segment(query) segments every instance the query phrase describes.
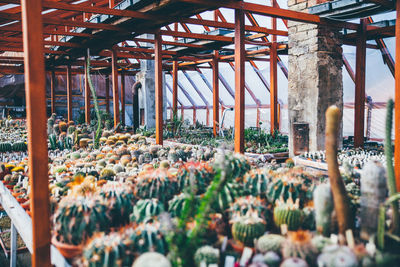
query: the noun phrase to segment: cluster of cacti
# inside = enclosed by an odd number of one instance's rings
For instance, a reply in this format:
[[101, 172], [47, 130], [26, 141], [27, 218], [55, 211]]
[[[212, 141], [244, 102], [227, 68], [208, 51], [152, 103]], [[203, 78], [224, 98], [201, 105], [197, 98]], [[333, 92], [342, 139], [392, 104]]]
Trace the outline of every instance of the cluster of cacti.
[[212, 167], [208, 163], [200, 162], [196, 162], [190, 161], [192, 162], [185, 163], [179, 170], [176, 176], [177, 181], [179, 190], [183, 191], [186, 187], [197, 194], [201, 194], [205, 192], [207, 187], [211, 181], [213, 177], [214, 173]]
[[130, 216], [130, 221], [136, 223], [146, 222], [148, 220], [153, 219], [159, 215], [163, 212], [164, 212], [164, 204], [159, 201], [158, 199], [154, 198], [150, 199], [142, 199], [137, 202], [133, 208], [133, 212]]
[[261, 169], [251, 169], [244, 177], [244, 186], [245, 194], [249, 194], [253, 196], [257, 196], [265, 198], [266, 196], [269, 179], [267, 175], [265, 170]]
[[152, 198], [158, 198], [162, 202], [166, 202], [172, 198], [178, 191], [178, 185], [175, 177], [170, 174], [167, 170], [161, 168], [153, 170], [151, 169], [141, 172], [137, 180], [135, 188], [135, 195], [139, 198], [145, 199]]
[[94, 233], [106, 230], [110, 225], [111, 218], [107, 214], [107, 203], [101, 198], [91, 196], [93, 197], [64, 197], [60, 202], [54, 216], [54, 232], [58, 241], [69, 244], [78, 245], [90, 238]]
[[274, 222], [277, 227], [281, 227], [282, 225], [286, 225], [288, 230], [293, 231], [299, 229], [302, 225], [304, 217], [303, 211], [299, 208], [299, 199], [297, 199], [295, 203], [290, 197], [287, 201], [279, 200], [276, 203], [273, 213]]
[[101, 189], [100, 194], [104, 199], [107, 206], [107, 212], [109, 216], [112, 220], [110, 226], [115, 227], [129, 223], [129, 217], [131, 213], [134, 202], [134, 196], [133, 191], [130, 185], [126, 183], [116, 182], [112, 182], [110, 181], [103, 185]]
[[211, 264], [218, 264], [219, 260], [219, 250], [207, 245], [206, 246], [200, 247], [200, 248], [196, 250], [194, 257], [196, 264], [200, 267], [203, 262], [207, 266]]
[[266, 227], [266, 222], [261, 218], [260, 218], [256, 212], [248, 212], [248, 214], [241, 216], [235, 216], [232, 220], [232, 235], [235, 240], [238, 241], [247, 246], [254, 246], [254, 241], [264, 234]]

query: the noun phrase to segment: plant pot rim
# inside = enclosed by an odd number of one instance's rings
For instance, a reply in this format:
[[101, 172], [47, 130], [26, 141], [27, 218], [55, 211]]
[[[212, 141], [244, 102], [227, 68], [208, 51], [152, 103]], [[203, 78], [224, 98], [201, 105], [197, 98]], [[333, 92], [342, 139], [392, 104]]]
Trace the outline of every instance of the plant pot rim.
[[67, 249], [83, 249], [83, 244], [75, 245], [67, 243], [63, 243], [63, 242], [57, 240], [57, 235], [53, 235], [51, 241], [52, 244], [57, 247], [61, 247]]

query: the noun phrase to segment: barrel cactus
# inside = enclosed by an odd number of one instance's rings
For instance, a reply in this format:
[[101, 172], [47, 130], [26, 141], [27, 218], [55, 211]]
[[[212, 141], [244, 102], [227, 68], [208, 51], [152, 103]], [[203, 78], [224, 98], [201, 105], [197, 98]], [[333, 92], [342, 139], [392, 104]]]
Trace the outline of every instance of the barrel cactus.
[[211, 181], [213, 177], [213, 172], [212, 168], [208, 163], [198, 162], [188, 162], [182, 166], [179, 170], [177, 174], [177, 179], [180, 192], [183, 191], [186, 187], [191, 186], [191, 191], [193, 191], [197, 194], [201, 194], [204, 193], [207, 187]]
[[201, 266], [201, 264], [203, 261], [206, 265], [207, 266], [211, 264], [218, 264], [219, 260], [219, 250], [207, 245], [206, 246], [200, 247], [200, 248], [196, 250], [194, 257], [195, 261], [198, 266]]
[[282, 245], [285, 240], [286, 239], [282, 236], [277, 234], [268, 234], [261, 236], [257, 241], [256, 246], [257, 250], [262, 253], [266, 253], [270, 251], [272, 251], [276, 253], [280, 253]]
[[293, 231], [298, 229], [301, 227], [303, 219], [303, 212], [299, 207], [299, 199], [297, 199], [295, 203], [293, 201], [290, 197], [286, 202], [282, 201], [277, 201], [277, 203], [274, 209], [274, 216], [273, 214], [275, 225], [278, 227], [285, 224], [286, 225], [288, 230]]
[[315, 218], [317, 231], [325, 236], [329, 236], [331, 228], [331, 215], [334, 208], [332, 195], [330, 185], [328, 184], [319, 184], [316, 188], [313, 194], [314, 205], [315, 211]]
[[260, 169], [253, 169], [255, 170], [251, 170], [245, 175], [244, 180], [244, 184], [245, 192], [253, 196], [267, 197], [266, 196], [267, 188], [269, 180], [264, 170]]
[[164, 205], [158, 199], [154, 198], [152, 199], [142, 199], [137, 202], [133, 208], [133, 211], [130, 217], [131, 222], [140, 223], [140, 222], [144, 222], [157, 216], [164, 212]]
[[12, 150], [16, 152], [23, 152], [27, 151], [27, 144], [23, 141], [19, 141], [12, 144]]
[[318, 266], [337, 267], [355, 267], [359, 266], [358, 261], [356, 256], [350, 248], [346, 246], [332, 245], [324, 248], [322, 254], [319, 255], [317, 260]]
[[232, 235], [235, 240], [240, 242], [244, 245], [254, 247], [254, 241], [262, 235], [264, 234], [266, 228], [266, 224], [264, 220], [259, 217], [256, 212], [251, 212], [244, 216], [238, 216], [232, 219], [233, 224], [232, 225]]
[[[173, 217], [177, 217], [181, 216], [183, 210], [186, 209], [187, 204], [186, 199], [187, 201], [187, 195], [183, 193], [176, 195], [169, 201], [168, 206], [168, 211], [171, 215]], [[191, 204], [197, 205], [198, 203], [197, 199], [198, 197], [195, 198], [195, 203], [193, 203]]]
[[238, 214], [242, 216], [246, 215], [248, 212], [255, 211], [260, 215], [260, 217], [267, 221], [267, 210], [266, 201], [258, 197], [248, 196], [244, 196], [246, 197], [240, 197], [235, 199], [235, 200], [231, 205], [229, 209], [230, 213], [234, 215]]
[[298, 177], [287, 174], [282, 176], [283, 177], [278, 176], [273, 178], [268, 185], [267, 193], [267, 197], [270, 202], [273, 203], [282, 198], [286, 201], [286, 200], [290, 198], [294, 200], [300, 199], [298, 204], [303, 205], [306, 200], [306, 196], [308, 188], [304, 185], [305, 181]]
[[160, 230], [160, 223], [157, 221], [151, 221], [139, 224], [135, 229], [135, 236], [134, 241], [135, 251], [140, 254], [150, 251], [154, 251], [163, 254], [167, 254], [167, 244], [163, 235]]
[[100, 178], [103, 179], [108, 180], [112, 180], [115, 176], [116, 175], [113, 169], [109, 168], [104, 168], [100, 173]]
[[308, 231], [299, 230], [295, 232], [289, 232], [287, 239], [283, 242], [282, 247], [282, 256], [285, 258], [290, 258], [295, 257], [300, 258], [304, 260], [314, 266], [315, 261], [318, 251], [311, 242], [312, 238], [312, 234]]
[[1, 142], [0, 145], [0, 152], [11, 152], [12, 150], [12, 144], [9, 142]]
[[148, 252], [141, 254], [135, 261], [132, 266], [133, 267], [155, 267], [153, 266], [162, 267], [170, 267], [172, 266], [170, 262], [167, 257], [160, 253], [154, 252]]

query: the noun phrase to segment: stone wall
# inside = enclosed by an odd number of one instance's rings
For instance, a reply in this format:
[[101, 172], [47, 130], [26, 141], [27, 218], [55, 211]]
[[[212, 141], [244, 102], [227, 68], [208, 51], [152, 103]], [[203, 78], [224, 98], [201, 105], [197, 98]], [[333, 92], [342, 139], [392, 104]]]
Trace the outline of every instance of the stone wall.
[[[330, 105], [335, 104], [343, 111], [342, 51], [340, 33], [332, 28], [310, 24], [288, 21], [289, 43], [289, 75], [288, 79], [289, 83], [288, 90], [289, 121], [290, 125], [289, 129], [290, 137], [292, 136], [292, 123], [297, 122], [305, 122], [309, 124], [309, 150], [312, 151], [324, 149], [325, 139], [325, 111]], [[288, 8], [291, 10], [306, 12], [308, 7], [323, 1], [288, 0]], [[291, 155], [293, 156], [293, 145], [292, 138], [289, 138], [289, 147]]]

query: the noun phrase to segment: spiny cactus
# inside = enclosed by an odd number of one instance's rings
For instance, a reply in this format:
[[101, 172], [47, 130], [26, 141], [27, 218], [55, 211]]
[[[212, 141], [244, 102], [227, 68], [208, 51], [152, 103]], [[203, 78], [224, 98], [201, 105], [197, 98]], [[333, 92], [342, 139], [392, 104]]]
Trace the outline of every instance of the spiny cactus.
[[283, 261], [280, 266], [281, 267], [309, 267], [309, 266], [306, 261], [300, 258], [295, 257], [293, 258], [288, 258]]
[[155, 252], [147, 252], [142, 254], [135, 260], [135, 261], [132, 266], [133, 267], [155, 267], [153, 266], [162, 267], [171, 267], [171, 264], [167, 257], [159, 253]]
[[222, 189], [218, 194], [213, 204], [213, 208], [218, 212], [224, 212], [233, 203], [236, 198], [241, 196], [242, 194], [243, 196], [243, 187], [241, 184], [234, 182], [227, 182]]
[[[186, 194], [182, 193], [178, 195], [176, 195], [169, 201], [168, 210], [172, 217], [180, 217], [182, 214], [183, 210], [185, 210], [186, 209], [187, 201], [188, 196]], [[195, 197], [194, 201], [195, 202], [191, 204], [194, 205], [197, 207], [198, 203], [198, 197]]]
[[301, 258], [312, 265], [314, 265], [315, 259], [318, 252], [317, 250], [313, 245], [311, 241], [312, 237], [311, 233], [307, 231], [300, 230], [295, 232], [289, 232], [288, 237], [282, 245], [282, 257], [287, 258], [296, 257]]
[[137, 183], [135, 189], [135, 195], [140, 198], [158, 198], [161, 202], [165, 202], [171, 199], [177, 192], [177, 184], [176, 180], [166, 169], [161, 169], [151, 170], [150, 169], [142, 172], [137, 179]]
[[[240, 154], [226, 153], [228, 154], [217, 154], [216, 153], [213, 167], [216, 172], [222, 168], [224, 168], [227, 176], [227, 180], [229, 181], [238, 180], [242, 180], [244, 175], [250, 170], [250, 165], [247, 159], [247, 158]], [[224, 161], [224, 165], [222, 167], [221, 162]]]
[[256, 212], [251, 212], [244, 216], [239, 216], [232, 219], [233, 224], [232, 225], [232, 235], [235, 240], [240, 242], [247, 246], [254, 247], [254, 241], [262, 235], [264, 234], [266, 228], [266, 224], [264, 220], [259, 217]]
[[133, 208], [133, 212], [130, 216], [130, 221], [133, 222], [138, 223], [145, 222], [150, 219], [152, 219], [157, 216], [164, 212], [164, 205], [158, 199], [154, 198], [150, 199], [142, 199], [137, 202]]
[[204, 262], [207, 266], [210, 264], [218, 264], [219, 260], [219, 250], [207, 245], [206, 246], [200, 247], [200, 248], [196, 250], [194, 257], [197, 266], [201, 266], [201, 263]]
[[317, 260], [318, 266], [336, 267], [340, 267], [344, 266], [349, 267], [355, 267], [359, 266], [358, 263], [356, 255], [355, 255], [349, 247], [345, 246], [332, 245], [324, 248], [323, 252], [319, 255]]
[[11, 152], [12, 150], [12, 144], [9, 142], [3, 142], [1, 143], [0, 144], [0, 152]]
[[101, 188], [100, 195], [104, 198], [107, 205], [107, 212], [112, 219], [110, 226], [115, 227], [129, 223], [129, 216], [132, 210], [132, 207], [134, 203], [134, 196], [133, 191], [130, 185], [126, 183], [117, 182], [113, 182], [109, 181]]
[[277, 234], [268, 234], [261, 236], [257, 241], [256, 246], [257, 250], [262, 253], [266, 253], [270, 251], [272, 251], [276, 253], [280, 253], [282, 245], [285, 240], [286, 239], [282, 236]]
[[314, 198], [313, 199], [315, 211], [315, 218], [317, 231], [325, 236], [329, 236], [331, 228], [331, 216], [334, 208], [332, 195], [330, 185], [328, 184], [319, 184], [315, 189], [313, 194]]
[[142, 223], [138, 225], [135, 229], [135, 237], [134, 241], [135, 251], [141, 254], [145, 252], [152, 251], [158, 252], [165, 255], [168, 251], [166, 242], [164, 237], [160, 230], [160, 224], [157, 220], [152, 222]]
[[101, 171], [100, 176], [101, 179], [111, 180], [115, 177], [115, 173], [114, 170], [113, 170], [109, 168], [105, 168]]
[[257, 211], [260, 217], [267, 221], [267, 211], [266, 201], [258, 197], [248, 196], [244, 197], [240, 197], [236, 199], [231, 205], [229, 209], [231, 216], [243, 216], [252, 211]]
[[334, 244], [331, 238], [325, 237], [321, 235], [317, 235], [313, 237], [311, 241], [313, 245], [318, 251], [318, 253], [321, 253], [326, 246], [332, 245]]
[[107, 215], [107, 204], [101, 198], [95, 197], [64, 197], [60, 202], [54, 216], [54, 230], [57, 240], [61, 242], [74, 245], [78, 245], [90, 238], [95, 232], [104, 231], [109, 227], [110, 219]]
[[269, 181], [268, 177], [263, 169], [255, 169], [251, 170], [245, 175], [244, 180], [244, 185], [245, 193], [253, 196], [257, 196], [265, 198], [266, 196], [267, 188]]
[[360, 182], [361, 186], [361, 192], [360, 205], [361, 209], [360, 213], [361, 221], [361, 237], [364, 239], [369, 240], [369, 236], [376, 233], [378, 222], [379, 212], [379, 208], [380, 204], [384, 203], [387, 194], [386, 179], [386, 172], [382, 164], [378, 162], [371, 161], [366, 164], [362, 170]]
[[207, 164], [209, 163], [197, 162], [188, 162], [182, 166], [179, 170], [177, 174], [177, 178], [179, 189], [179, 191], [183, 191], [186, 187], [190, 186], [192, 191], [193, 190], [197, 193], [195, 194], [200, 194], [204, 193], [207, 187], [211, 181], [213, 177], [214, 173], [212, 167]]
[[65, 122], [59, 122], [58, 126], [61, 133], [66, 132], [68, 127], [67, 123]]
[[27, 151], [27, 144], [23, 141], [19, 141], [12, 144], [12, 150], [18, 152], [23, 152]]
[[274, 209], [274, 221], [276, 226], [279, 227], [284, 224], [286, 224], [288, 229], [288, 230], [293, 231], [298, 229], [301, 227], [303, 219], [303, 212], [299, 207], [299, 202], [298, 198], [294, 204], [293, 201], [290, 197], [285, 203], [282, 199], [281, 201], [277, 201], [276, 205]]

